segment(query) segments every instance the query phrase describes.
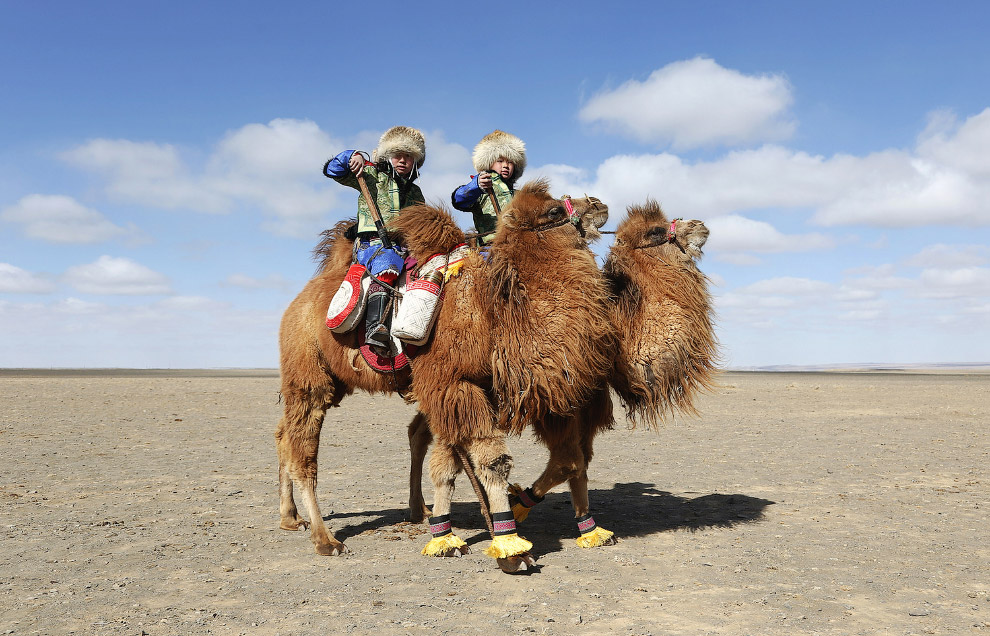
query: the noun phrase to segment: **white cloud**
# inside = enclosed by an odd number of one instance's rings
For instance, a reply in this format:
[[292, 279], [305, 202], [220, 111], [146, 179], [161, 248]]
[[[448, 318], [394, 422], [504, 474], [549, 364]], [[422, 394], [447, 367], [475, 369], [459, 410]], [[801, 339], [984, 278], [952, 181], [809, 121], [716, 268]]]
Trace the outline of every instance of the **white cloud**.
[[248, 289], [271, 289], [290, 290], [294, 287], [294, 283], [283, 276], [278, 274], [272, 274], [264, 278], [258, 278], [249, 276], [244, 274], [237, 273], [229, 276], [220, 284], [224, 286], [237, 287]]
[[179, 208], [212, 213], [228, 212], [231, 208], [231, 202], [199, 178], [192, 176], [176, 147], [169, 144], [124, 140], [96, 139], [60, 154], [63, 160], [81, 169], [98, 173], [107, 180], [107, 194], [115, 200], [167, 209]]
[[786, 252], [803, 252], [833, 248], [836, 242], [829, 237], [816, 233], [796, 235], [785, 235], [766, 222], [752, 220], [738, 215], [729, 215], [710, 219], [705, 222], [711, 233], [705, 249], [710, 254], [741, 252], [777, 253]]
[[171, 293], [170, 284], [165, 276], [127, 258], [119, 258], [103, 255], [93, 263], [71, 267], [63, 274], [63, 280], [81, 292], [93, 294], [128, 295], [158, 295]]
[[52, 309], [57, 313], [62, 313], [75, 316], [82, 315], [94, 315], [99, 314], [107, 310], [106, 304], [86, 301], [72, 297], [68, 297], [52, 305]]
[[[442, 131], [434, 130], [425, 134], [427, 142], [427, 158], [422, 175], [417, 181], [428, 203], [442, 203], [449, 208], [451, 194], [455, 188], [469, 181], [470, 175], [474, 173], [472, 166], [470, 151], [462, 145], [447, 141]], [[470, 217], [459, 216], [458, 220], [468, 219], [464, 226], [470, 225]], [[530, 176], [528, 169], [523, 178], [527, 180]]]
[[869, 310], [857, 310], [845, 312], [838, 315], [838, 319], [845, 321], [856, 322], [874, 322], [883, 316], [883, 311], [875, 309], [871, 309]]
[[907, 259], [905, 265], [928, 268], [948, 268], [985, 265], [990, 261], [990, 247], [979, 245], [956, 245], [936, 244], [925, 247], [918, 253]]
[[306, 120], [276, 119], [266, 124], [249, 124], [226, 135], [210, 159], [205, 172], [204, 184], [229, 200], [238, 200], [256, 206], [275, 217], [275, 222], [266, 224], [265, 228], [281, 234], [294, 235], [312, 234], [311, 230], [323, 225], [321, 221], [337, 201], [336, 193], [327, 191], [328, 180], [321, 175], [321, 168], [335, 144], [314, 122]]
[[990, 176], [990, 154], [986, 153], [990, 145], [990, 107], [960, 124], [953, 112], [938, 111], [929, 115], [929, 125], [919, 137], [918, 152], [920, 156], [929, 158], [945, 166], [973, 175]]
[[[105, 179], [107, 195], [115, 200], [163, 209], [182, 209], [206, 213], [225, 213], [237, 209], [239, 204], [256, 207], [271, 218], [261, 226], [267, 231], [285, 236], [312, 237], [336, 220], [356, 214], [357, 191], [342, 187], [321, 176], [321, 166], [332, 154], [348, 148], [348, 144], [332, 138], [310, 120], [275, 119], [266, 124], [253, 123], [229, 132], [220, 140], [199, 171], [194, 170], [177, 147], [169, 144], [97, 139], [62, 153], [62, 159], [82, 169], [95, 172]], [[463, 146], [445, 141], [441, 131], [428, 134], [427, 170], [419, 183], [430, 201], [449, 202], [449, 192], [467, 180], [471, 154]], [[360, 149], [373, 150], [379, 133], [357, 135], [360, 142], [372, 145]]]
[[20, 293], [43, 294], [53, 292], [56, 287], [49, 278], [43, 275], [32, 273], [10, 264], [0, 262], [0, 292], [7, 293]]
[[243, 307], [236, 308], [207, 298], [179, 296], [152, 302], [130, 303], [131, 298], [116, 298], [114, 304], [89, 302], [72, 297], [49, 304], [0, 302], [0, 332], [6, 335], [3, 364], [14, 367], [38, 367], [205, 368], [228, 367], [276, 367], [278, 363], [277, 338], [279, 313]]
[[857, 289], [864, 289], [880, 291], [884, 290], [905, 289], [912, 287], [914, 283], [911, 279], [897, 274], [897, 268], [890, 263], [877, 266], [867, 266], [846, 270], [845, 274], [854, 278], [847, 278], [847, 284], [851, 287]]
[[229, 307], [229, 303], [226, 303], [209, 298], [200, 296], [173, 296], [161, 300], [154, 303], [153, 308], [183, 314], [190, 311], [205, 312], [221, 311]]
[[[976, 152], [990, 132], [990, 108], [940, 136], [927, 132], [914, 151], [884, 150], [861, 156], [838, 154], [828, 158], [773, 145], [732, 152], [713, 160], [689, 162], [672, 153], [610, 156], [592, 174], [567, 165], [550, 164], [537, 169], [551, 178], [554, 192], [586, 192], [599, 197], [612, 208], [613, 223], [618, 220], [624, 207], [653, 198], [660, 202], [669, 215], [705, 219], [771, 209], [810, 215], [810, 223], [822, 226], [850, 226], [902, 228], [941, 224], [966, 227], [990, 225], [990, 170], [981, 162], [990, 163], [990, 158]], [[819, 248], [813, 240], [808, 249]], [[805, 238], [821, 238], [809, 233]]]
[[832, 293], [835, 289], [834, 285], [824, 282], [805, 278], [793, 277], [778, 277], [760, 281], [739, 289], [740, 293], [762, 296], [782, 295], [789, 296], [821, 296]]
[[114, 224], [98, 211], [84, 206], [71, 197], [60, 195], [50, 195], [32, 194], [23, 197], [15, 204], [4, 209], [0, 214], [0, 220], [21, 225], [26, 236], [55, 243], [97, 243], [120, 237], [136, 237], [140, 234], [132, 224], [126, 229]]
[[719, 144], [736, 145], [789, 138], [795, 126], [786, 112], [792, 102], [791, 86], [782, 75], [746, 75], [738, 71], [724, 68], [709, 58], [698, 57], [690, 60], [675, 62], [655, 71], [645, 81], [629, 80], [614, 90], [606, 90], [591, 98], [579, 112], [579, 118], [586, 123], [601, 122], [608, 128], [640, 141], [650, 143], [671, 143], [675, 148], [682, 149]]
[[917, 292], [919, 296], [930, 298], [952, 298], [969, 299], [986, 298], [990, 297], [990, 268], [966, 267], [951, 269], [927, 269], [922, 271], [919, 278], [920, 286]]

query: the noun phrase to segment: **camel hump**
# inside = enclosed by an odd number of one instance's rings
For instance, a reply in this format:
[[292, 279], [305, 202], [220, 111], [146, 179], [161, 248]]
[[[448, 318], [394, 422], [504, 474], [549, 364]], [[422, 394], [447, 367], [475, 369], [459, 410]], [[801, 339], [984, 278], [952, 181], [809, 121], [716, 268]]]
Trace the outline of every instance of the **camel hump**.
[[465, 235], [445, 207], [423, 204], [403, 208], [399, 216], [390, 221], [390, 229], [417, 260], [424, 262], [434, 254], [451, 252], [465, 241]]
[[353, 244], [352, 228], [356, 228], [356, 219], [351, 218], [340, 221], [333, 227], [322, 232], [320, 241], [313, 251], [313, 258], [318, 262], [317, 275], [329, 270], [338, 269], [341, 264], [345, 268], [351, 264]]

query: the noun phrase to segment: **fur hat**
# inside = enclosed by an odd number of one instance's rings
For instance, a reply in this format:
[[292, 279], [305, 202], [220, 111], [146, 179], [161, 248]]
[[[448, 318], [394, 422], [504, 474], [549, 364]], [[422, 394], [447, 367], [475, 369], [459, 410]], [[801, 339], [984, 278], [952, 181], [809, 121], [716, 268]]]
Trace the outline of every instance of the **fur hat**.
[[491, 169], [492, 164], [500, 158], [504, 158], [514, 163], [515, 167], [512, 180], [518, 179], [522, 174], [526, 166], [525, 144], [521, 139], [509, 133], [500, 130], [496, 130], [486, 136], [476, 145], [472, 158], [475, 170], [479, 172]]
[[426, 152], [425, 139], [422, 133], [414, 128], [403, 126], [394, 126], [386, 131], [381, 137], [377, 148], [372, 155], [372, 162], [377, 162], [388, 159], [397, 153], [404, 152], [414, 156], [417, 168], [421, 168], [425, 161]]

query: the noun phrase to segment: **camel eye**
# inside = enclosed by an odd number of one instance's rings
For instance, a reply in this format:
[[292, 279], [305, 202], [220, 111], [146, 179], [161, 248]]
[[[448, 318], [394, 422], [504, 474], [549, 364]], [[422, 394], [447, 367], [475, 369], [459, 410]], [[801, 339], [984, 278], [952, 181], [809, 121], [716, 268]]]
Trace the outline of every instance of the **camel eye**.
[[548, 220], [552, 221], [556, 221], [560, 220], [565, 217], [567, 213], [563, 208], [558, 206], [550, 209], [547, 213]]
[[656, 226], [647, 231], [645, 238], [646, 238], [648, 242], [653, 243], [665, 240], [667, 235], [667, 231], [666, 227], [660, 226]]

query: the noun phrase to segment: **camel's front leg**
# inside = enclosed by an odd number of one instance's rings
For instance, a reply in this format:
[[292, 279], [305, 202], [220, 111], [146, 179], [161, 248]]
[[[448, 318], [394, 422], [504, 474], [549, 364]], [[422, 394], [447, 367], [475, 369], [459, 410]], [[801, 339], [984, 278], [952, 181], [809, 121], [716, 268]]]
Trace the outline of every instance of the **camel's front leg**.
[[515, 521], [509, 503], [507, 490], [509, 473], [512, 467], [512, 457], [508, 454], [504, 439], [500, 436], [471, 440], [468, 451], [479, 481], [487, 495], [493, 526], [493, 536], [492, 545], [484, 552], [489, 556], [495, 558], [503, 571], [509, 573], [526, 571], [537, 563], [530, 553], [533, 544], [517, 534]]
[[[346, 546], [330, 534], [322, 518], [315, 491], [317, 480], [317, 457], [319, 440], [325, 409], [324, 402], [307, 400], [303, 391], [297, 396], [283, 389], [285, 400], [285, 410], [276, 430], [276, 443], [279, 462], [280, 528], [291, 530], [310, 527], [310, 537], [316, 552], [322, 555], [334, 556], [347, 552]], [[299, 516], [292, 494], [294, 482], [298, 485], [310, 519], [308, 523]]]
[[460, 470], [460, 464], [453, 450], [449, 445], [436, 444], [430, 459], [430, 474], [435, 490], [433, 513], [429, 520], [432, 539], [422, 551], [422, 554], [429, 556], [448, 557], [452, 556], [457, 557], [470, 552], [466, 543], [452, 531], [450, 519], [450, 510], [456, 476]]
[[422, 489], [422, 478], [423, 466], [432, 437], [428, 424], [427, 418], [422, 412], [418, 412], [408, 426], [408, 434], [410, 449], [409, 506], [410, 520], [415, 523], [421, 522], [432, 514], [430, 509], [426, 506]]

